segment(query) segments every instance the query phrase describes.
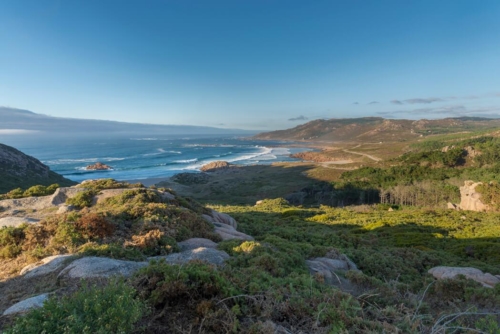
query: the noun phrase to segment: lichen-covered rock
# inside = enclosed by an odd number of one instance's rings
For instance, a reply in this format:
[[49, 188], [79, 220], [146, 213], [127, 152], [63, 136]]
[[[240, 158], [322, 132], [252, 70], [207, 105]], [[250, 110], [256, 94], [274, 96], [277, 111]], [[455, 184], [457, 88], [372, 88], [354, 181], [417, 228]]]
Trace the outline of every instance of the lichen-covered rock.
[[71, 198], [77, 195], [78, 193], [86, 190], [85, 188], [71, 187], [60, 187], [53, 193], [55, 194], [50, 195], [50, 203], [55, 206], [60, 205], [65, 203], [68, 198]]
[[175, 253], [165, 256], [160, 256], [148, 258], [156, 260], [164, 259], [167, 263], [174, 264], [184, 264], [190, 262], [188, 261], [197, 260], [212, 264], [219, 266], [223, 265], [224, 261], [230, 257], [226, 252], [214, 249], [212, 248], [201, 247], [189, 250], [179, 253]]
[[56, 213], [59, 214], [64, 214], [69, 212], [76, 211], [77, 209], [76, 207], [72, 205], [67, 205], [63, 204], [59, 206], [59, 208]]
[[218, 212], [214, 210], [212, 210], [210, 214], [211, 215], [205, 215], [207, 214], [202, 215], [205, 220], [211, 223], [220, 223], [224, 224], [229, 225], [236, 229], [237, 227], [237, 223], [235, 219], [229, 215], [227, 214]]
[[452, 279], [457, 277], [458, 275], [462, 275], [469, 279], [471, 279], [482, 284], [483, 286], [491, 288], [497, 284], [500, 283], [500, 279], [497, 277], [488, 273], [484, 273], [480, 270], [475, 268], [469, 267], [453, 267], [440, 266], [429, 269], [428, 273], [432, 274], [436, 279]]
[[125, 276], [131, 276], [135, 271], [148, 265], [148, 262], [141, 262], [118, 260], [101, 257], [85, 257], [74, 261], [61, 271], [58, 276], [59, 279], [79, 279], [103, 277], [118, 276], [116, 275]]
[[310, 273], [323, 281], [327, 284], [336, 286], [344, 291], [352, 293], [355, 289], [355, 286], [347, 279], [343, 275], [346, 271], [351, 270], [359, 271], [357, 267], [345, 254], [335, 254], [335, 258], [320, 257], [307, 260], [305, 261]]
[[37, 222], [40, 220], [30, 218], [16, 217], [12, 217], [8, 217], [0, 218], [0, 228], [3, 227], [15, 227], [19, 226], [23, 224], [32, 224]]
[[3, 314], [4, 316], [9, 315], [20, 313], [24, 313], [34, 308], [37, 308], [42, 307], [44, 302], [48, 299], [49, 295], [48, 293], [45, 293], [40, 295], [29, 298], [19, 302], [13, 305], [6, 310], [5, 310]]
[[24, 267], [20, 272], [20, 275], [24, 275], [24, 278], [30, 278], [34, 277], [48, 274], [61, 268], [64, 264], [68, 263], [66, 261], [74, 257], [74, 255], [70, 255], [58, 255], [47, 257], [43, 259], [36, 263], [34, 263]]
[[481, 194], [475, 191], [476, 186], [482, 184], [481, 182], [465, 181], [464, 186], [460, 187], [461, 200], [460, 205], [460, 209], [464, 210], [477, 211], [485, 211], [489, 210], [489, 207], [481, 201]]
[[183, 251], [195, 249], [200, 247], [211, 248], [215, 249], [217, 247], [217, 243], [211, 240], [203, 238], [192, 238], [181, 242], [178, 242], [178, 245], [181, 251]]
[[234, 239], [245, 240], [249, 241], [254, 239], [253, 237], [244, 233], [238, 231], [231, 226], [229, 225], [218, 223], [213, 223], [215, 227], [214, 231], [221, 236], [222, 240], [229, 240]]

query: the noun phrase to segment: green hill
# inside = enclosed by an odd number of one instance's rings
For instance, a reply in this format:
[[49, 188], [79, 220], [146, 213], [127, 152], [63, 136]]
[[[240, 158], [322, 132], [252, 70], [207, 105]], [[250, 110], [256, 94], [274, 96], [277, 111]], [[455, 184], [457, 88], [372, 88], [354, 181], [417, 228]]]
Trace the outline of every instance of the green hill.
[[290, 129], [261, 133], [255, 136], [256, 139], [271, 140], [290, 140], [323, 141], [345, 142], [354, 141], [372, 142], [389, 141], [407, 141], [430, 135], [483, 130], [500, 127], [500, 120], [496, 119], [474, 118], [465, 117], [459, 118], [451, 118], [431, 120], [421, 119], [423, 120], [386, 119], [379, 117], [365, 117], [363, 118], [327, 119], [314, 120]]
[[0, 143], [0, 193], [4, 193], [19, 187], [25, 189], [35, 185], [42, 185], [47, 186], [56, 183], [62, 186], [67, 186], [77, 184], [52, 171], [45, 165], [35, 158], [27, 155], [12, 147]]

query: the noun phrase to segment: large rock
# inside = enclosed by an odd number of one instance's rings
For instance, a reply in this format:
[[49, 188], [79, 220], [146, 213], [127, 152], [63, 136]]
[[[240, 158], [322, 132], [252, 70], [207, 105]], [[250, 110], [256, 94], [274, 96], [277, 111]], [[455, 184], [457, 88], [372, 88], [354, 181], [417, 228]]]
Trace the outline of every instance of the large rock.
[[491, 288], [500, 282], [499, 278], [488, 273], [484, 273], [480, 270], [475, 268], [469, 267], [453, 267], [440, 266], [429, 269], [428, 273], [432, 274], [436, 279], [452, 279], [457, 277], [458, 275], [462, 275], [469, 279], [471, 279], [482, 284], [483, 286]]
[[53, 193], [55, 194], [50, 195], [50, 203], [53, 205], [57, 206], [65, 203], [68, 198], [71, 198], [77, 195], [78, 193], [86, 190], [85, 188], [69, 187], [60, 187]]
[[359, 271], [357, 267], [345, 254], [336, 254], [334, 258], [320, 257], [306, 260], [306, 264], [311, 274], [323, 280], [327, 284], [336, 286], [346, 292], [353, 293], [356, 287], [347, 279], [342, 274], [349, 270]]
[[20, 275], [24, 275], [24, 278], [30, 278], [39, 276], [49, 274], [59, 269], [65, 265], [67, 261], [75, 257], [72, 255], [56, 255], [54, 256], [47, 257], [36, 263], [34, 263], [24, 267], [20, 272]]
[[181, 242], [178, 242], [178, 246], [180, 247], [181, 251], [192, 250], [200, 247], [211, 248], [215, 249], [217, 247], [217, 243], [211, 240], [203, 238], [192, 238]]
[[31, 218], [15, 217], [3, 217], [5, 218], [0, 218], [0, 228], [3, 227], [15, 227], [19, 226], [23, 224], [31, 224], [36, 223], [40, 220]]
[[165, 256], [160, 256], [148, 258], [151, 260], [152, 259], [158, 260], [163, 258], [167, 263], [174, 264], [184, 264], [190, 262], [188, 261], [197, 260], [212, 264], [219, 266], [223, 265], [224, 261], [230, 257], [226, 252], [214, 249], [212, 248], [200, 247], [198, 248], [184, 251], [180, 253], [175, 253]]
[[200, 169], [200, 171], [205, 172], [213, 172], [224, 171], [235, 165], [233, 165], [225, 161], [214, 161], [202, 166]]
[[48, 299], [49, 295], [49, 294], [45, 293], [43, 294], [26, 299], [13, 305], [6, 310], [5, 310], [3, 314], [4, 316], [9, 315], [20, 313], [24, 313], [34, 308], [37, 308], [42, 307], [44, 302]]
[[218, 223], [213, 223], [215, 227], [214, 231], [221, 236], [222, 240], [229, 240], [234, 239], [245, 240], [249, 241], [254, 239], [253, 237], [244, 233], [238, 231], [231, 226], [229, 225]]
[[73, 211], [77, 211], [78, 209], [78, 208], [72, 205], [69, 205], [64, 204], [60, 205], [58, 210], [57, 210], [56, 214], [65, 214]]
[[61, 271], [58, 276], [59, 279], [79, 279], [103, 277], [109, 277], [118, 275], [123, 276], [131, 276], [135, 271], [148, 265], [148, 262], [141, 262], [118, 260], [101, 257], [85, 257], [74, 261]]
[[[150, 262], [141, 262], [118, 260], [101, 257], [85, 257], [74, 261], [63, 269], [58, 275], [58, 279], [75, 279], [98, 278], [108, 277], [120, 275], [125, 277], [130, 276], [136, 271], [148, 265]], [[193, 260], [197, 260], [216, 265], [222, 265], [229, 256], [227, 253], [212, 248], [200, 247], [198, 248], [184, 251], [180, 253], [175, 253], [165, 256], [150, 257], [148, 260], [157, 260], [164, 259], [167, 263], [174, 264], [184, 264]]]
[[86, 166], [85, 170], [112, 170], [113, 168], [111, 166], [104, 164], [100, 162], [97, 162], [94, 164]]
[[218, 212], [214, 210], [213, 209], [209, 215], [204, 214], [202, 215], [205, 220], [210, 223], [220, 223], [224, 224], [229, 225], [236, 229], [237, 227], [237, 223], [235, 219], [229, 215], [227, 214]]
[[488, 205], [485, 205], [481, 200], [481, 193], [476, 192], [475, 188], [482, 183], [481, 182], [465, 181], [464, 186], [460, 187], [461, 200], [460, 205], [460, 209], [464, 210], [477, 211], [485, 211], [489, 210]]

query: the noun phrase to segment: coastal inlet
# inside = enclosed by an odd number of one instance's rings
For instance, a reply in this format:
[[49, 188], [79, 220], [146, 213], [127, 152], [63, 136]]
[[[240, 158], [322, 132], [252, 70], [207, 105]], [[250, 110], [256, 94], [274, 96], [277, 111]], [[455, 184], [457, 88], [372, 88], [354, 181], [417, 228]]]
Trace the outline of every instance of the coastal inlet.
[[52, 171], [60, 174], [69, 179], [79, 182], [89, 179], [108, 178], [119, 180], [138, 180], [152, 178], [165, 178], [181, 172], [197, 172], [204, 165], [214, 161], [223, 160], [236, 165], [270, 164], [274, 162], [293, 161], [301, 160], [289, 157], [296, 152], [311, 151], [311, 148], [301, 147], [289, 147], [294, 143], [287, 143], [279, 141], [260, 141], [232, 138], [179, 138], [167, 137], [101, 138], [70, 139], [66, 141], [42, 140], [25, 144], [19, 143], [18, 147], [28, 154], [32, 155], [50, 167]]

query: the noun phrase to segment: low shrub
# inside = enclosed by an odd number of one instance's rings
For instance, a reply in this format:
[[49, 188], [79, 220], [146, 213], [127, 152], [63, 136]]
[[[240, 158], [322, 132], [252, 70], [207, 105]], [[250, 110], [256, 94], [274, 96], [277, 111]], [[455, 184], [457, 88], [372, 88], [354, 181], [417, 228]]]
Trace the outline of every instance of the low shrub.
[[135, 261], [145, 261], [145, 256], [137, 249], [127, 247], [126, 248], [119, 244], [98, 244], [94, 242], [90, 242], [85, 244], [84, 244], [78, 248], [77, 252], [83, 256], [87, 256], [106, 257], [110, 258], [126, 260]]
[[6, 227], [0, 228], [0, 258], [14, 258], [22, 252], [22, 248], [21, 245], [25, 237], [25, 231], [27, 226], [28, 225], [24, 224], [18, 227]]
[[135, 290], [122, 281], [115, 280], [103, 287], [85, 285], [74, 294], [64, 297], [60, 300], [54, 297], [49, 299], [42, 308], [32, 310], [23, 317], [17, 318], [15, 324], [10, 328], [4, 331], [5, 334], [21, 334], [49, 333], [53, 334], [64, 333], [129, 333], [136, 329], [135, 325], [146, 313], [146, 308], [142, 301], [135, 298]]
[[138, 249], [144, 254], [150, 256], [162, 255], [166, 255], [179, 250], [176, 241], [172, 238], [165, 235], [165, 233], [157, 229], [154, 229], [142, 235], [132, 235], [132, 241], [126, 242], [124, 246]]
[[93, 240], [102, 239], [111, 236], [115, 230], [115, 226], [111, 223], [104, 217], [98, 214], [94, 213], [87, 213], [79, 218], [75, 223], [75, 227], [76, 231], [82, 235], [85, 239], [89, 240]]
[[94, 196], [98, 193], [94, 190], [90, 189], [78, 193], [73, 197], [69, 198], [66, 200], [66, 204], [71, 205], [77, 208], [81, 209], [85, 207], [89, 207], [92, 206]]
[[17, 188], [12, 190], [5, 194], [0, 195], [0, 199], [15, 199], [27, 197], [38, 196], [45, 196], [53, 194], [56, 190], [60, 187], [59, 184], [53, 184], [49, 186], [36, 185], [24, 190], [21, 188]]

